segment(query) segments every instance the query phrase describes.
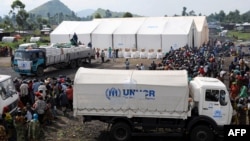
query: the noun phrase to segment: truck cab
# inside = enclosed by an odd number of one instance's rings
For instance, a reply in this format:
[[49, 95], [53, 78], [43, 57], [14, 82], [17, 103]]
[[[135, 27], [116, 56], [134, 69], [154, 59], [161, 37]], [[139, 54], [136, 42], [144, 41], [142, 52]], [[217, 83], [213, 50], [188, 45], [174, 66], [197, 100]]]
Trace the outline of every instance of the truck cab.
[[0, 75], [0, 117], [1, 119], [2, 115], [5, 111], [7, 109], [10, 114], [14, 114], [17, 108], [18, 102], [19, 97], [15, 89], [15, 87], [11, 78], [11, 76], [7, 75]]
[[229, 98], [229, 93], [224, 83], [223, 83], [219, 80], [215, 78], [203, 77], [195, 77], [190, 83], [190, 96], [192, 97], [193, 101], [193, 106], [196, 111], [195, 113], [200, 117], [207, 119], [207, 120], [215, 123], [212, 123], [217, 125], [217, 126], [222, 128], [225, 125], [229, 125], [231, 122], [233, 111], [233, 110], [230, 99]]
[[12, 66], [15, 72], [19, 73], [21, 76], [24, 75], [32, 75], [36, 74], [36, 75], [40, 76], [44, 74], [44, 67], [46, 59], [45, 54], [45, 53], [44, 49], [34, 49], [30, 48], [32, 49], [17, 49], [15, 52], [14, 57], [12, 62]]

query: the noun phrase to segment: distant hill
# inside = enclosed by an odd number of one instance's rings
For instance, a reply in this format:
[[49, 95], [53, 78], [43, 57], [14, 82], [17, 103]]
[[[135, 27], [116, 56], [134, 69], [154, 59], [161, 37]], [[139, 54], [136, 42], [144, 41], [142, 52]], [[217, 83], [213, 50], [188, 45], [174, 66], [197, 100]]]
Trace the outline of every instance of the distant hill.
[[[67, 7], [66, 5], [59, 0], [51, 0], [43, 4], [42, 5], [35, 8], [28, 12], [36, 15], [40, 15], [45, 18], [48, 18], [48, 13], [50, 13], [50, 17], [52, 17], [56, 14], [58, 13], [62, 13], [63, 15], [67, 15], [71, 16], [73, 12], [77, 14], [75, 15], [81, 18], [90, 16], [94, 16], [97, 13], [99, 13], [103, 19], [104, 18], [106, 17], [106, 11], [108, 10], [102, 9], [100, 8], [96, 10], [90, 9], [85, 9], [78, 12], [73, 11]], [[111, 15], [111, 17], [108, 17], [108, 18], [123, 17], [124, 13], [127, 13], [125, 12], [116, 12], [110, 11]], [[141, 17], [138, 15], [134, 15], [133, 13], [133, 17]]]
[[86, 9], [76, 12], [77, 16], [80, 17], [85, 17], [90, 16], [94, 13], [95, 13], [96, 10], [90, 9]]
[[31, 13], [32, 13], [36, 15], [41, 15], [42, 17], [46, 17], [46, 18], [48, 17], [48, 13], [50, 13], [50, 16], [54, 16], [57, 13], [63, 13], [65, 15], [72, 15], [72, 12], [74, 12], [70, 9], [63, 3], [59, 0], [53, 0], [49, 1], [45, 3], [40, 6], [37, 7], [30, 11], [28, 12]]

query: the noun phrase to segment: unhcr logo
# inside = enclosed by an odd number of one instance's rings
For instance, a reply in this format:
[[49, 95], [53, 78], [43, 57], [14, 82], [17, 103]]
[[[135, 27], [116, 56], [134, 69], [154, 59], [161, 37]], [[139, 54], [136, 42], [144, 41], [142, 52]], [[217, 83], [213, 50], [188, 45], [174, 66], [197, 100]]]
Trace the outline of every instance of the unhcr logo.
[[113, 88], [109, 88], [111, 89], [106, 89], [106, 95], [107, 99], [109, 99], [110, 101], [111, 97], [121, 97], [121, 90], [119, 89]]

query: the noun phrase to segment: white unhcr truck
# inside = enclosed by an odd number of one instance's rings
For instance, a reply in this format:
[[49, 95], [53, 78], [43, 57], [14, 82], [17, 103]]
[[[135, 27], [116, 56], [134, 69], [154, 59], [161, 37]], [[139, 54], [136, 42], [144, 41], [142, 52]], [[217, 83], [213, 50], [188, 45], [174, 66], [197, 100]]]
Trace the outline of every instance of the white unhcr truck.
[[94, 120], [98, 120], [107, 123], [111, 125], [109, 130], [112, 138], [119, 141], [126, 141], [130, 139], [132, 135], [139, 135], [143, 134], [152, 135], [161, 133], [166, 134], [176, 132], [187, 137], [192, 141], [213, 141], [216, 136], [223, 133], [223, 126], [231, 123], [232, 114], [233, 110], [230, 102], [229, 95], [226, 87], [222, 82], [215, 78], [197, 77], [188, 82], [187, 71], [183, 70], [173, 71], [158, 71], [146, 70], [144, 71], [132, 70], [91, 69], [80, 67], [76, 73], [74, 83], [73, 105], [74, 109], [74, 116], [82, 115], [85, 123]]
[[0, 118], [2, 118], [2, 114], [3, 114], [6, 108], [10, 114], [14, 114], [16, 110], [18, 105], [18, 101], [19, 97], [15, 89], [15, 87], [11, 78], [11, 76], [7, 75], [0, 75]]

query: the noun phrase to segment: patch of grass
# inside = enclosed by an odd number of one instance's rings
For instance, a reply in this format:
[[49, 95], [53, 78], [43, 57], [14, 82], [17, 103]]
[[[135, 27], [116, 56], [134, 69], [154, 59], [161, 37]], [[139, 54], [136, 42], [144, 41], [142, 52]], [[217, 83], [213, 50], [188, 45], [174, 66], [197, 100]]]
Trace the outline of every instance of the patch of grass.
[[227, 36], [231, 38], [233, 38], [237, 40], [249, 41], [250, 39], [250, 33], [245, 33], [237, 31], [229, 31]]

